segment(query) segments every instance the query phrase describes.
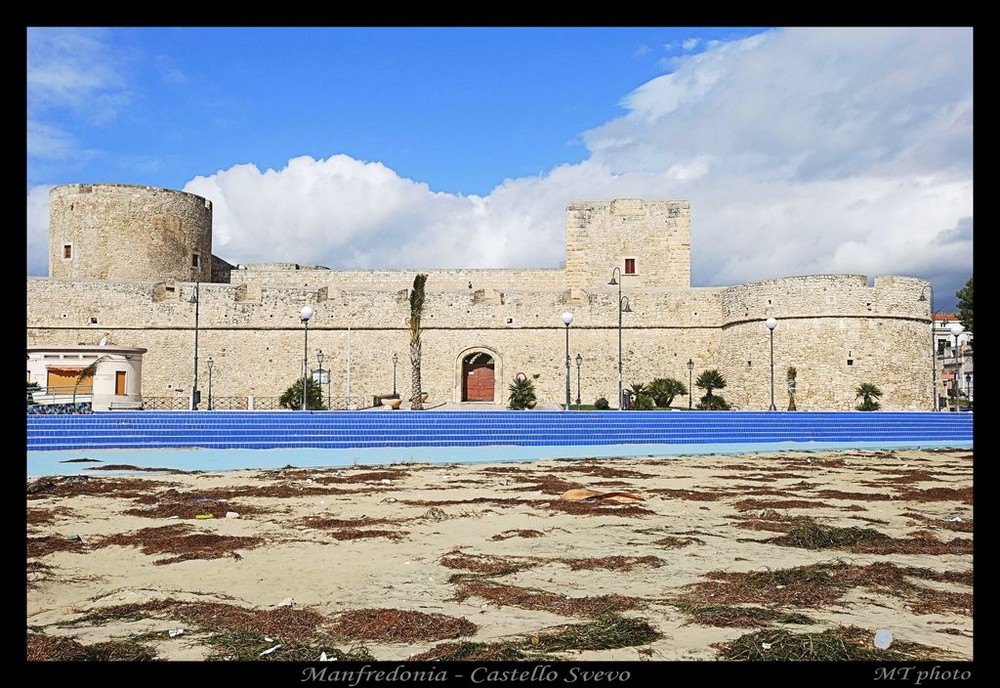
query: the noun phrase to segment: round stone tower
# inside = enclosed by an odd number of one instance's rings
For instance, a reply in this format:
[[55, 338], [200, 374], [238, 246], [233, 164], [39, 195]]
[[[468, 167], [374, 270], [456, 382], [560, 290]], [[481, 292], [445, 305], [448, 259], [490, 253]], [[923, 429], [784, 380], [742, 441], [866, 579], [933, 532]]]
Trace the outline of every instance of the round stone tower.
[[50, 215], [49, 228], [50, 246], [49, 277], [56, 279], [92, 279], [128, 281], [211, 281], [212, 206], [210, 201], [197, 195], [161, 188], [121, 184], [73, 184], [54, 187], [50, 192]]

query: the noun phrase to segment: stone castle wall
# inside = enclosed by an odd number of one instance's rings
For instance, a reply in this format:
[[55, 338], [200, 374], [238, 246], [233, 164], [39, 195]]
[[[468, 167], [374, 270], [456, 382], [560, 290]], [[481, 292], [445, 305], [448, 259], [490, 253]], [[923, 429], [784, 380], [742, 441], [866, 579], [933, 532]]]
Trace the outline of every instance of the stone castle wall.
[[[496, 404], [505, 403], [508, 385], [518, 371], [535, 376], [540, 401], [563, 403], [566, 383], [566, 329], [560, 316], [568, 310], [575, 316], [569, 331], [571, 400], [578, 396], [576, 354], [582, 354], [578, 393], [586, 404], [602, 396], [617, 405], [618, 287], [607, 284], [615, 266], [625, 272], [625, 258], [636, 258], [636, 274], [624, 274], [619, 285], [633, 312], [622, 314], [621, 339], [625, 386], [668, 376], [689, 383], [688, 359], [694, 362], [693, 378], [708, 368], [719, 368], [729, 385], [719, 393], [740, 409], [767, 409], [770, 402], [769, 335], [763, 320], [775, 316], [775, 402], [786, 409], [785, 370], [791, 364], [798, 368], [796, 403], [800, 410], [841, 410], [855, 407], [854, 390], [862, 381], [880, 385], [886, 410], [917, 410], [931, 407], [929, 307], [918, 299], [928, 282], [906, 277], [876, 277], [871, 287], [862, 275], [823, 275], [775, 279], [728, 287], [690, 288], [690, 207], [686, 201], [621, 200], [576, 202], [567, 208], [567, 257], [565, 269], [427, 270], [422, 359], [423, 387], [432, 396], [428, 403], [461, 401], [462, 359], [477, 350], [489, 353], [496, 362]], [[144, 347], [143, 396], [187, 396], [192, 386], [196, 289], [198, 294], [199, 388], [207, 395], [207, 358], [213, 357], [213, 396], [277, 397], [301, 375], [305, 333], [298, 312], [307, 304], [316, 310], [308, 329], [309, 368], [316, 369], [316, 350], [324, 351], [324, 368], [331, 371], [330, 396], [368, 398], [393, 391], [393, 354], [397, 354], [396, 388], [406, 398], [410, 391], [408, 296], [416, 270], [341, 270], [277, 263], [232, 266], [213, 256], [214, 275], [229, 273], [228, 283], [193, 282], [189, 254], [176, 250], [156, 266], [140, 260], [126, 278], [124, 253], [103, 267], [86, 264], [89, 252], [79, 253], [78, 272], [28, 279], [27, 337], [29, 345], [93, 345], [103, 337], [120, 346]], [[122, 193], [120, 213], [109, 213], [110, 198], [80, 214], [79, 198], [95, 194], [74, 186], [53, 189], [53, 252], [70, 236], [81, 246], [137, 242], [135, 255], [149, 253], [162, 237], [148, 230], [167, 209], [188, 209], [180, 227], [198, 227], [176, 245], [211, 252], [210, 204], [198, 197], [142, 187], [100, 188], [98, 195]], [[98, 226], [103, 213], [118, 218], [113, 226]]]
[[54, 187], [50, 192], [49, 259], [49, 276], [56, 279], [146, 280], [155, 279], [196, 279], [192, 256], [198, 255], [204, 266], [203, 279], [210, 279], [212, 240], [212, 207], [210, 201], [195, 195], [166, 189], [118, 184], [74, 184]]

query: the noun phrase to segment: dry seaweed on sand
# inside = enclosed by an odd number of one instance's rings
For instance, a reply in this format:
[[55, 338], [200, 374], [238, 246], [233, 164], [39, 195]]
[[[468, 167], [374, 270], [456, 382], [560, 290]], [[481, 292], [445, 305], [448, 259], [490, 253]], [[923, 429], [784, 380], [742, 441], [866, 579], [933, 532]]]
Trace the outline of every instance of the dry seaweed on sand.
[[676, 608], [690, 618], [684, 625], [695, 624], [716, 627], [755, 627], [770, 626], [774, 623], [797, 624], [815, 624], [815, 620], [805, 615], [797, 613], [790, 613], [759, 607], [748, 607], [732, 605], [696, 605], [677, 603]]
[[240, 631], [226, 631], [210, 635], [204, 640], [212, 649], [206, 660], [248, 662], [252, 661], [291, 662], [318, 662], [325, 656], [327, 661], [371, 661], [375, 659], [365, 647], [353, 647], [345, 651], [336, 647], [332, 640], [322, 636], [306, 640], [282, 640], [256, 632]]
[[655, 541], [654, 544], [670, 548], [680, 548], [695, 544], [704, 545], [705, 541], [699, 538], [693, 537], [684, 537], [668, 536]]
[[659, 495], [666, 499], [677, 499], [695, 501], [716, 501], [726, 496], [725, 492], [709, 492], [697, 490], [665, 488], [655, 488], [647, 490], [649, 493]]
[[65, 662], [106, 661], [153, 661], [157, 659], [155, 651], [139, 643], [127, 640], [109, 641], [85, 645], [72, 638], [51, 636], [41, 633], [29, 633], [27, 634], [26, 661], [52, 661]]
[[832, 508], [831, 505], [822, 502], [807, 500], [773, 500], [751, 499], [744, 499], [733, 503], [733, 507], [739, 511], [743, 511], [775, 509], [787, 509], [796, 508], [800, 509], [823, 508]]
[[458, 549], [454, 549], [447, 553], [439, 560], [439, 564], [448, 568], [469, 571], [490, 576], [499, 576], [513, 573], [537, 566], [541, 562], [524, 559], [505, 558], [492, 555], [473, 555], [467, 554]]
[[[70, 476], [53, 479], [43, 479], [43, 483], [50, 486], [34, 490], [29, 486], [28, 499], [79, 496], [103, 496], [117, 498], [134, 498], [146, 495], [152, 490], [171, 486], [171, 483], [143, 478], [96, 478], [84, 476]], [[39, 485], [39, 480], [31, 485]]]
[[502, 584], [486, 580], [465, 578], [458, 580], [458, 589], [455, 599], [461, 601], [471, 596], [478, 597], [498, 606], [511, 606], [525, 609], [546, 611], [567, 616], [597, 617], [632, 610], [644, 608], [646, 604], [642, 599], [614, 594], [589, 597], [572, 598], [556, 593]]
[[650, 555], [639, 557], [612, 556], [597, 558], [583, 558], [573, 559], [565, 558], [557, 560], [563, 563], [568, 564], [571, 570], [591, 570], [598, 569], [622, 571], [629, 571], [639, 568], [658, 568], [664, 565], [664, 561], [655, 556]]
[[943, 591], [912, 583], [911, 578], [920, 578], [948, 582], [964, 582], [968, 576], [950, 573], [938, 574], [926, 569], [898, 566], [885, 562], [866, 565], [857, 565], [840, 562], [830, 562], [784, 569], [757, 571], [743, 573], [714, 571], [707, 574], [708, 580], [687, 585], [685, 593], [673, 603], [694, 606], [723, 605], [753, 605], [817, 608], [836, 604], [852, 589], [863, 588], [900, 598], [906, 606], [918, 613], [963, 612], [972, 608], [972, 597], [970, 593]]
[[39, 537], [27, 537], [27, 558], [34, 558], [43, 557], [56, 552], [65, 551], [84, 552], [86, 549], [81, 539], [77, 537], [43, 536]]
[[417, 655], [410, 657], [410, 661], [510, 661], [552, 659], [560, 659], [555, 653], [590, 650], [603, 650], [637, 646], [650, 643], [660, 638], [661, 634], [645, 620], [629, 618], [616, 615], [608, 615], [580, 624], [570, 624], [552, 628], [504, 641], [486, 644], [469, 642], [445, 643]]
[[857, 527], [839, 528], [825, 526], [812, 522], [796, 525], [781, 536], [768, 539], [764, 541], [774, 544], [813, 550], [830, 548], [841, 549], [856, 553], [947, 554], [965, 554], [972, 553], [972, 539], [955, 538], [948, 542], [939, 541], [930, 533], [922, 533], [919, 537], [907, 538], [893, 538], [874, 529]]
[[464, 618], [456, 618], [441, 614], [431, 614], [415, 611], [382, 608], [352, 610], [338, 614], [335, 620], [330, 626], [331, 633], [337, 637], [359, 640], [386, 642], [416, 642], [441, 640], [473, 635], [478, 631], [477, 626]]
[[231, 511], [242, 515], [257, 514], [263, 512], [259, 508], [247, 505], [237, 505], [216, 497], [210, 492], [180, 492], [174, 488], [165, 491], [145, 496], [134, 501], [145, 506], [128, 509], [122, 513], [134, 516], [149, 518], [170, 518], [191, 519], [209, 514], [216, 518], [223, 518]]
[[518, 661], [530, 659], [535, 660], [544, 658], [537, 655], [528, 656], [518, 645], [507, 643], [483, 643], [464, 641], [455, 643], [442, 643], [428, 650], [409, 657], [409, 661], [453, 661], [476, 662], [503, 662]]
[[495, 535], [490, 538], [491, 541], [500, 541], [510, 539], [515, 537], [526, 538], [532, 538], [543, 537], [544, 533], [540, 531], [531, 529], [517, 529], [513, 530], [509, 530]]
[[618, 503], [606, 500], [590, 501], [570, 501], [558, 500], [547, 503], [548, 508], [574, 515], [605, 515], [623, 517], [641, 517], [655, 514], [656, 512], [636, 504]]
[[922, 490], [918, 489], [910, 489], [901, 491], [896, 498], [904, 501], [927, 502], [953, 501], [971, 505], [973, 502], [973, 487], [956, 488], [942, 487], [936, 487]]
[[75, 624], [98, 624], [113, 620], [135, 620], [151, 618], [161, 618], [193, 624], [202, 629], [215, 633], [226, 632], [266, 636], [287, 640], [293, 639], [306, 640], [315, 636], [319, 626], [327, 620], [323, 615], [308, 609], [297, 609], [290, 607], [277, 607], [270, 609], [254, 609], [216, 602], [186, 602], [170, 599], [163, 599], [137, 604], [113, 605], [92, 610], [76, 620]]
[[164, 565], [192, 559], [214, 559], [230, 556], [239, 559], [238, 549], [251, 549], [264, 545], [265, 539], [258, 537], [243, 537], [219, 535], [214, 533], [196, 532], [191, 526], [184, 524], [175, 524], [167, 526], [141, 529], [137, 531], [106, 537], [94, 544], [94, 549], [110, 546], [138, 546], [144, 554], [150, 555], [161, 554], [173, 554], [178, 556], [156, 561], [155, 565]]
[[713, 645], [718, 651], [718, 659], [732, 661], [906, 661], [943, 659], [949, 654], [939, 649], [915, 643], [896, 640], [887, 650], [874, 647], [875, 632], [851, 626], [827, 630], [820, 633], [793, 633], [783, 629], [764, 630], [742, 636], [730, 642]]

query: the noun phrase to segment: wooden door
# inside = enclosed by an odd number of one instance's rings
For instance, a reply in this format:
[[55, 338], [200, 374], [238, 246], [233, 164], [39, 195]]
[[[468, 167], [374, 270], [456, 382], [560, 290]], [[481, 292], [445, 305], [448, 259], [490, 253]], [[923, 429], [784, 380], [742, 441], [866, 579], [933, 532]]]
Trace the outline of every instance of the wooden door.
[[494, 369], [491, 359], [487, 362], [475, 363], [468, 367], [466, 375], [466, 401], [483, 401], [490, 402], [494, 401]]

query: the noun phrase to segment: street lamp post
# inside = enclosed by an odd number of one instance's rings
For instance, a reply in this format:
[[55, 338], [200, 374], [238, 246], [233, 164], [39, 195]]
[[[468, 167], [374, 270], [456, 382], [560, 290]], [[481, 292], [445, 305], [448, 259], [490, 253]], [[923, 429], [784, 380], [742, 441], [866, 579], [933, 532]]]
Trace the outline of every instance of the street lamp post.
[[197, 410], [200, 402], [200, 393], [198, 389], [198, 354], [200, 299], [200, 283], [201, 267], [199, 262], [196, 271], [196, 278], [195, 289], [192, 300], [195, 306], [194, 341], [194, 361], [193, 382], [191, 394], [190, 406], [192, 411]]
[[968, 372], [965, 374], [966, 388], [966, 394], [967, 404], [971, 403], [972, 399], [971, 394], [971, 379], [972, 375]]
[[[918, 300], [929, 303], [928, 309], [932, 311], [930, 319], [931, 329], [931, 360], [932, 382], [932, 411], [938, 412], [938, 397], [936, 385], [936, 372], [937, 362], [935, 330], [934, 314], [938, 311], [933, 311], [933, 292], [929, 284], [922, 288]], [[925, 295], [925, 291], [930, 291], [931, 297]]]
[[774, 399], [774, 360], [773, 337], [774, 330], [777, 325], [777, 321], [773, 318], [768, 318], [765, 323], [770, 332], [770, 392], [771, 400], [769, 410], [774, 411], [776, 410]]
[[689, 384], [688, 388], [689, 402], [689, 410], [692, 410], [693, 406], [693, 383], [692, 385], [694, 363], [691, 358], [687, 363], [687, 367], [689, 372]]
[[[317, 356], [319, 368], [319, 377], [320, 393], [320, 398], [322, 398], [323, 375], [324, 371], [323, 366], [324, 355], [321, 349], [317, 351]], [[329, 409], [329, 402], [326, 407]]]
[[958, 412], [958, 405], [960, 388], [961, 374], [961, 364], [959, 344], [959, 337], [965, 328], [959, 323], [953, 323], [949, 329], [955, 339], [955, 369], [953, 389], [954, 389], [955, 403], [954, 410]]
[[304, 306], [300, 312], [300, 320], [304, 326], [304, 347], [303, 370], [302, 400], [301, 405], [301, 410], [306, 411], [307, 407], [308, 371], [308, 323], [314, 314], [314, 310], [309, 306]]
[[577, 379], [578, 383], [577, 388], [577, 396], [576, 398], [577, 410], [580, 410], [581, 404], [581, 396], [580, 373], [583, 360], [582, 354], [578, 353], [576, 357], [577, 371], [578, 372]]
[[213, 410], [212, 388], [212, 374], [213, 370], [214, 362], [211, 356], [207, 359], [208, 377], [208, 410], [211, 411]]
[[394, 353], [392, 357], [393, 367], [393, 396], [396, 397], [397, 395], [397, 378], [396, 371], [397, 373], [398, 354]]
[[571, 362], [569, 350], [569, 329], [573, 319], [572, 313], [568, 312], [563, 312], [562, 319], [566, 327], [566, 383], [565, 410], [569, 410], [571, 403]]
[[622, 313], [631, 312], [627, 297], [623, 297], [621, 293], [621, 268], [615, 267], [609, 284], [613, 286], [618, 285], [618, 392], [618, 402], [619, 410], [624, 410], [623, 395], [623, 368], [622, 345]]

